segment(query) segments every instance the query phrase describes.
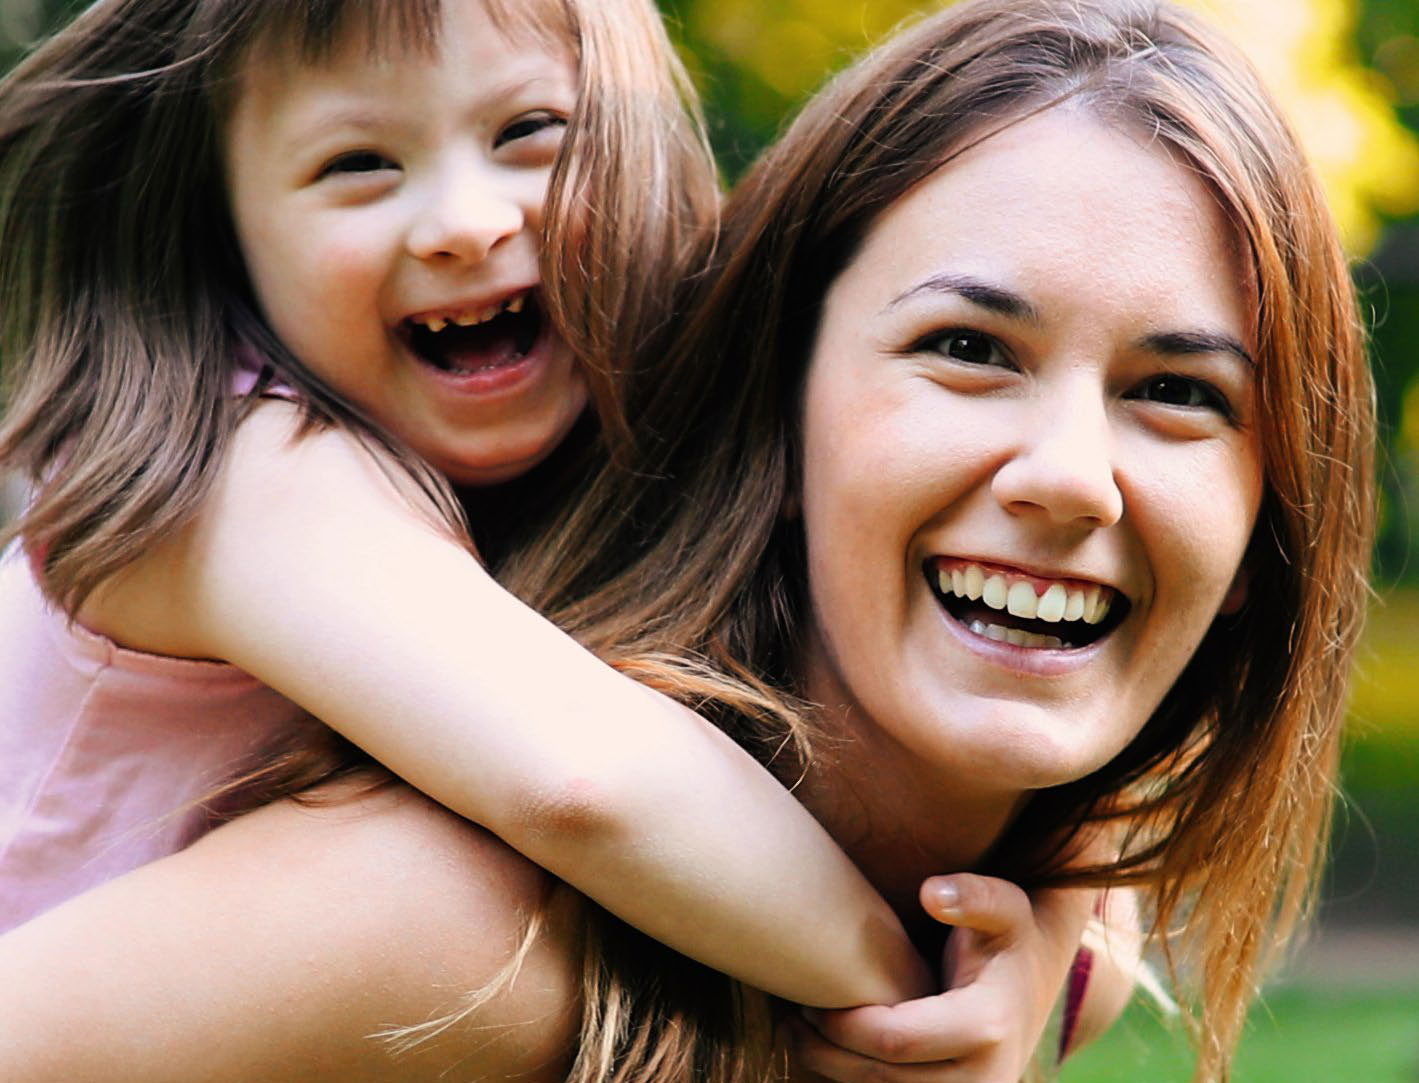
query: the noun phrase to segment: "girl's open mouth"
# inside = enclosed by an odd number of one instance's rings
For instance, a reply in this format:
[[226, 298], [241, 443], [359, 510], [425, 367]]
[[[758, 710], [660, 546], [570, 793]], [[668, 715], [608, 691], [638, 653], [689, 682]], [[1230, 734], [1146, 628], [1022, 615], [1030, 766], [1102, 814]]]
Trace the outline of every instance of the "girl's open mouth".
[[1101, 584], [1070, 580], [1043, 580], [977, 563], [945, 558], [931, 558], [925, 562], [923, 570], [931, 589], [949, 615], [974, 634], [990, 640], [1038, 650], [1069, 650], [1091, 645], [1108, 635], [1125, 617], [1131, 604], [1122, 593]]
[[468, 375], [514, 364], [524, 359], [538, 341], [545, 322], [534, 292], [529, 289], [483, 308], [433, 314], [424, 314], [405, 320], [401, 326], [401, 332], [412, 352], [424, 362], [439, 371], [456, 375]]

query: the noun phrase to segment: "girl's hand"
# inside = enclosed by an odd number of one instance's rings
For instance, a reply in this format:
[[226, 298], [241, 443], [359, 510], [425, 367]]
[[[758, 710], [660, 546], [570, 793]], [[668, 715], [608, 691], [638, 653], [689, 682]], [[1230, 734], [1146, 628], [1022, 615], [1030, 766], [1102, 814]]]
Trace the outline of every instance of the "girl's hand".
[[894, 1005], [804, 1013], [808, 1021], [791, 1024], [801, 1065], [839, 1083], [1017, 1083], [1026, 1071], [1070, 967], [1095, 895], [1091, 890], [1042, 891], [1035, 900], [1007, 881], [969, 873], [928, 879], [919, 893], [923, 906], [936, 920], [956, 926], [945, 953], [943, 993]]

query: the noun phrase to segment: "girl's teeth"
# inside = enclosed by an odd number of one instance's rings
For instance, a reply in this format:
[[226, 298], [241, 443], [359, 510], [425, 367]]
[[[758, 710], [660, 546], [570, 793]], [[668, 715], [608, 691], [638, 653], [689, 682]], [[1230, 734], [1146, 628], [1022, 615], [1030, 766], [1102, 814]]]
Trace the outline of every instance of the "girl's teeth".
[[417, 320], [432, 332], [440, 332], [451, 323], [461, 327], [475, 326], [489, 321], [505, 311], [514, 314], [520, 313], [525, 308], [526, 294], [521, 294], [508, 301], [494, 303], [478, 310], [468, 310], [446, 317], [434, 316], [422, 317]]
[[1076, 621], [1082, 618], [1085, 610], [1086, 600], [1083, 591], [1069, 591], [1063, 619], [1067, 621]]

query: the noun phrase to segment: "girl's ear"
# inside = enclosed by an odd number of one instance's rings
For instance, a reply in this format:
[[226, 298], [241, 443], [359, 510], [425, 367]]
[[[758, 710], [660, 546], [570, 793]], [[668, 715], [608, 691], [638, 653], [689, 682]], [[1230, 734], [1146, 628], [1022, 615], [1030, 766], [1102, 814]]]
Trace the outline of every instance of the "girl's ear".
[[1247, 600], [1249, 581], [1249, 576], [1244, 564], [1238, 570], [1219, 608], [1219, 615], [1232, 616], [1239, 612]]

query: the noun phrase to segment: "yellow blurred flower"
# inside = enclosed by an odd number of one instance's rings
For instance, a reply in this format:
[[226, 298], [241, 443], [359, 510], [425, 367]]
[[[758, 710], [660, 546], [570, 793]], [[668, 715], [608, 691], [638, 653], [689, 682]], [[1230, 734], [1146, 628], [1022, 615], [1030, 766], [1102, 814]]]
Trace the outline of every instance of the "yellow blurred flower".
[[1334, 212], [1350, 251], [1357, 256], [1370, 250], [1379, 233], [1381, 215], [1400, 217], [1419, 211], [1419, 140], [1399, 122], [1395, 114], [1396, 90], [1381, 74], [1362, 66], [1350, 39], [1355, 13], [1353, 0], [1184, 0], [1216, 20], [1243, 47], [1286, 110], [1324, 182]]

